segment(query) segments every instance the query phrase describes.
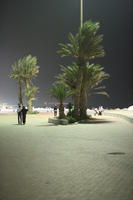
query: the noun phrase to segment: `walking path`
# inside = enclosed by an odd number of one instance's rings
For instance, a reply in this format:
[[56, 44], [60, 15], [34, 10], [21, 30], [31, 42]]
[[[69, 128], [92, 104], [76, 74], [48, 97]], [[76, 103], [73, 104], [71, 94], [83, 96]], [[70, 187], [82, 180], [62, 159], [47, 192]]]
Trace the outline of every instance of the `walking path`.
[[[103, 116], [104, 115], [105, 116], [109, 116], [121, 118], [126, 120], [132, 123], [133, 123], [133, 111], [129, 111], [128, 109], [107, 109], [109, 110], [104, 110]], [[94, 115], [94, 111], [92, 110], [90, 110], [88, 109], [87, 113], [90, 114]]]
[[88, 124], [82, 124], [63, 126], [54, 126], [47, 123], [47, 116], [42, 114], [43, 115], [34, 115], [28, 116], [26, 126], [15, 125], [17, 120], [16, 115], [0, 115], [0, 200], [133, 200], [133, 128], [132, 124], [122, 119], [106, 116], [98, 117], [98, 119]]
[[133, 123], [133, 111], [128, 111], [127, 109], [123, 110], [125, 109], [118, 109], [114, 110], [105, 110], [104, 115], [109, 116], [113, 116], [121, 118], [126, 120], [132, 123]]

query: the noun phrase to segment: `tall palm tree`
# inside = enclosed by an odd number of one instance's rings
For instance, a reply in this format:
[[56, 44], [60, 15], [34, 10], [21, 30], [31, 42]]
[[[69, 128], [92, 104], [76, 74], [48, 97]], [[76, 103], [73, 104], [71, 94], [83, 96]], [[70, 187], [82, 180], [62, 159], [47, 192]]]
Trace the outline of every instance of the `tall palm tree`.
[[84, 84], [86, 74], [86, 63], [91, 60], [99, 57], [103, 57], [104, 55], [104, 50], [102, 45], [101, 44], [101, 43], [103, 39], [103, 35], [98, 33], [100, 26], [98, 22], [93, 22], [90, 20], [86, 22], [85, 22], [78, 32], [75, 36], [71, 33], [69, 35], [68, 40], [69, 38], [69, 43], [67, 44], [60, 44], [60, 48], [62, 48], [57, 52], [59, 53], [61, 57], [69, 56], [73, 58], [75, 61], [78, 67], [78, 77], [76, 86], [77, 90], [76, 94], [75, 111], [75, 117], [77, 118], [79, 117], [80, 103], [80, 97], [81, 93], [82, 83], [82, 81], [84, 86]]
[[[86, 81], [84, 85], [84, 88], [81, 89], [80, 104], [80, 116], [82, 119], [87, 117], [86, 112], [87, 107], [88, 103], [88, 96], [90, 96], [94, 94], [99, 94], [108, 96], [107, 92], [105, 91], [106, 87], [101, 85], [103, 81], [109, 77], [109, 74], [104, 72], [104, 70], [100, 65], [92, 64], [87, 63], [86, 68]], [[74, 105], [76, 101], [76, 93], [77, 88], [76, 87], [78, 76], [78, 67], [75, 62], [71, 65], [66, 67], [62, 66], [61, 67], [61, 71], [62, 73], [57, 76], [57, 79], [59, 83], [65, 84], [73, 97], [74, 101]], [[85, 96], [84, 94], [85, 92]]]
[[59, 101], [59, 118], [61, 119], [65, 117], [64, 110], [64, 104], [63, 104], [65, 100], [69, 95], [70, 97], [70, 92], [68, 92], [68, 88], [64, 84], [55, 82], [52, 86], [50, 90], [50, 95]]
[[22, 74], [22, 59], [19, 59], [17, 62], [16, 61], [12, 67], [12, 70], [10, 76], [11, 78], [16, 80], [18, 84], [18, 97], [19, 103], [22, 107], [23, 103], [22, 92], [23, 79]]

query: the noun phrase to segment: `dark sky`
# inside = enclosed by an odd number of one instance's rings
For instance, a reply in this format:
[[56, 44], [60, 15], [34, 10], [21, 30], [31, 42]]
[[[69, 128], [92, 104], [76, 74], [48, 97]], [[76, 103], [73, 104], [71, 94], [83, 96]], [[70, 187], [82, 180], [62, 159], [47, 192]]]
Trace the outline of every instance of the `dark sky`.
[[[31, 54], [38, 57], [38, 64], [40, 67], [40, 74], [35, 83], [40, 87], [40, 92], [38, 96], [38, 100], [34, 103], [38, 106], [42, 106], [44, 101], [48, 100], [48, 89], [53, 81], [55, 76], [59, 73], [60, 69], [59, 65], [69, 61], [66, 59], [61, 59], [56, 53], [58, 47], [58, 43], [67, 41], [68, 34], [69, 32], [76, 33], [79, 26], [79, 16], [80, 0], [1, 0], [0, 3], [0, 103], [6, 102], [10, 104], [17, 104], [17, 86], [15, 82], [9, 78], [11, 67], [15, 60], [28, 54]], [[89, 105], [94, 106], [99, 104], [110, 107], [128, 107], [129, 105], [133, 105], [133, 0], [84, 0], [84, 20], [90, 19], [99, 21], [101, 25], [100, 32], [104, 34], [104, 39], [103, 43], [106, 52], [106, 56], [96, 61], [105, 67], [106, 72], [110, 73], [110, 78], [105, 84], [110, 95], [109, 100], [105, 97], [96, 96], [89, 99]]]

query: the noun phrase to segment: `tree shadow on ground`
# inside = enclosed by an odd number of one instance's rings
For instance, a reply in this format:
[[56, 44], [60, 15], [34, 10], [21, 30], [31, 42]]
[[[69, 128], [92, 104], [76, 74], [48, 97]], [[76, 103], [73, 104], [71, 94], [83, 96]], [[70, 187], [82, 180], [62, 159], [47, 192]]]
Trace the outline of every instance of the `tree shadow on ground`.
[[127, 153], [123, 152], [110, 152], [106, 154], [110, 155], [125, 155]]
[[54, 127], [61, 126], [65, 126], [76, 125], [76, 123], [69, 124], [65, 125], [57, 124], [58, 125], [54, 124], [50, 123], [51, 124], [38, 125], [36, 126], [39, 127], [52, 127], [56, 126]]
[[115, 123], [115, 121], [108, 120], [102, 119], [92, 119], [88, 120], [84, 120], [78, 123], [81, 124], [104, 124], [111, 123]]
[[80, 124], [102, 124], [115, 123], [115, 121], [108, 120], [98, 119], [92, 119], [90, 120], [89, 120], [85, 121], [87, 120], [84, 121], [73, 123], [65, 125], [57, 124], [58, 125], [50, 123], [47, 124], [37, 125], [37, 127], [50, 127], [65, 126], [72, 126]]
[[42, 125], [38, 125], [35, 127], [50, 127], [57, 126], [59, 125], [51, 124], [44, 124]]

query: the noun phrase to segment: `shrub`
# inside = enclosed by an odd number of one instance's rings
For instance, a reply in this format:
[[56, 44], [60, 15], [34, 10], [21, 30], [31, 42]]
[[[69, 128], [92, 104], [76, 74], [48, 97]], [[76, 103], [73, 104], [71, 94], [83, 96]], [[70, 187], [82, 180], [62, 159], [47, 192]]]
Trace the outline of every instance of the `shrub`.
[[69, 124], [74, 123], [77, 121], [74, 117], [70, 116], [68, 116], [67, 119]]

